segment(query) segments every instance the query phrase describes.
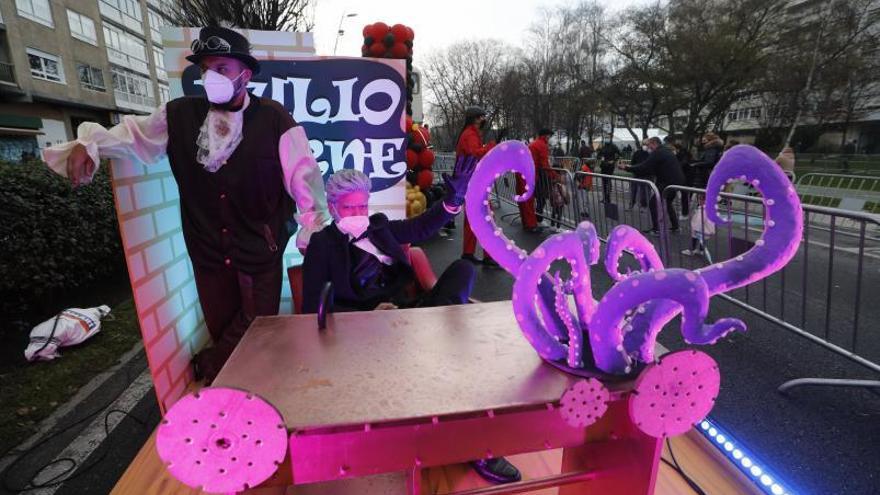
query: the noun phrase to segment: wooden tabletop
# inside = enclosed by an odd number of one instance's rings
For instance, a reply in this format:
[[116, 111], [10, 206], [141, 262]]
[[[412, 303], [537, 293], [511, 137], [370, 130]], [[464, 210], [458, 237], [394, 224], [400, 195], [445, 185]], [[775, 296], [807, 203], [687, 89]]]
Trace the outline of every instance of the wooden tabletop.
[[258, 394], [279, 409], [288, 428], [293, 430], [405, 420], [539, 404], [556, 401], [577, 378], [559, 371], [544, 363], [523, 336], [514, 318], [510, 301], [455, 306], [334, 314], [329, 316], [326, 330], [318, 331], [315, 315], [296, 315], [258, 318], [252, 325], [213, 384], [239, 388]]

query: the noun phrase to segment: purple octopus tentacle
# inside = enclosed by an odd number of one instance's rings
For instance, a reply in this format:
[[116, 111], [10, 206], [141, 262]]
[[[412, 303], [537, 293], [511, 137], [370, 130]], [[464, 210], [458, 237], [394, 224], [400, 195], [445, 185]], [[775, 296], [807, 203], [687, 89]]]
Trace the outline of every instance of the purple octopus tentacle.
[[[744, 181], [757, 189], [763, 197], [766, 211], [762, 236], [749, 251], [733, 259], [727, 260], [696, 270], [706, 282], [711, 296], [744, 286], [769, 276], [784, 267], [796, 253], [802, 236], [803, 218], [800, 200], [791, 182], [775, 162], [758, 149], [748, 145], [738, 145], [727, 151], [714, 169], [709, 180], [706, 197], [706, 212], [709, 220], [716, 223], [728, 223], [727, 219], [720, 217], [717, 206], [722, 188], [729, 182]], [[628, 352], [638, 352], [638, 359], [648, 362], [653, 360], [656, 333], [681, 310], [677, 304], [664, 300], [646, 303], [644, 313], [635, 315], [632, 322], [633, 332], [627, 335], [625, 346]], [[697, 344], [702, 339], [694, 337], [690, 342]]]
[[620, 258], [627, 252], [632, 253], [641, 266], [641, 272], [647, 272], [652, 269], [657, 270], [665, 268], [652, 243], [647, 239], [636, 229], [627, 225], [618, 225], [609, 233], [606, 249], [605, 263], [606, 271], [613, 280], [620, 281], [625, 279], [628, 274], [620, 273], [619, 268]]
[[554, 276], [555, 302], [555, 309], [568, 333], [568, 355], [567, 360], [568, 366], [575, 368], [579, 368], [583, 366], [583, 333], [579, 325], [575, 325], [568, 303], [567, 291], [564, 283], [561, 279], [558, 270]]
[[765, 207], [764, 231], [762, 236], [748, 252], [734, 258], [697, 270], [705, 279], [711, 295], [729, 291], [749, 284], [768, 276], [784, 267], [796, 254], [802, 237], [803, 217], [800, 200], [794, 187], [778, 165], [763, 152], [749, 145], [738, 145], [725, 152], [709, 178], [706, 196], [706, 211], [708, 219], [716, 223], [729, 223], [719, 215], [717, 202], [724, 185], [730, 181], [740, 180], [750, 184], [761, 193]]
[[518, 201], [526, 201], [531, 197], [535, 184], [535, 169], [531, 154], [526, 146], [518, 141], [505, 141], [491, 149], [480, 161], [469, 183], [466, 195], [465, 209], [470, 226], [484, 248], [496, 262], [515, 277], [527, 253], [514, 244], [495, 223], [489, 205], [490, 196], [495, 180], [508, 172], [516, 172], [522, 175], [526, 184], [525, 194], [514, 197]]
[[702, 278], [690, 270], [678, 269], [667, 269], [653, 272], [634, 275], [613, 287], [601, 300], [590, 324], [590, 342], [597, 367], [603, 371], [616, 374], [627, 373], [631, 370], [632, 358], [623, 346], [623, 329], [627, 311], [657, 298], [670, 299], [683, 308], [682, 321], [682, 331], [686, 338], [704, 342], [713, 341], [730, 331], [744, 329], [745, 325], [737, 320], [726, 318], [712, 324], [703, 324], [708, 312], [709, 298], [708, 287]]
[[568, 333], [561, 315], [555, 310], [555, 301], [556, 295], [554, 281], [545, 273], [541, 278], [538, 287], [538, 293], [537, 304], [544, 321], [544, 327], [549, 334], [558, 341], [565, 340], [568, 338]]
[[538, 291], [539, 283], [549, 269], [552, 263], [557, 260], [566, 260], [571, 268], [571, 286], [582, 287], [590, 283], [584, 279], [589, 277], [589, 266], [586, 260], [580, 234], [576, 232], [567, 232], [550, 237], [534, 250], [522, 265], [514, 282], [513, 291], [513, 306], [515, 317], [527, 339], [542, 357], [549, 360], [561, 360], [567, 358], [569, 348], [555, 337], [569, 332], [563, 323], [557, 324], [564, 316], [559, 315], [553, 306], [549, 308], [557, 318], [550, 318], [547, 312], [543, 321], [539, 318], [536, 306], [543, 300]]
[[595, 265], [600, 257], [600, 243], [595, 226], [587, 220], [577, 225], [575, 233], [579, 236], [585, 260], [587, 265], [585, 269], [574, 274], [569, 282], [575, 301], [580, 327], [583, 332], [588, 332], [588, 324], [593, 314], [596, 302], [593, 298], [592, 291], [590, 270], [589, 266]]

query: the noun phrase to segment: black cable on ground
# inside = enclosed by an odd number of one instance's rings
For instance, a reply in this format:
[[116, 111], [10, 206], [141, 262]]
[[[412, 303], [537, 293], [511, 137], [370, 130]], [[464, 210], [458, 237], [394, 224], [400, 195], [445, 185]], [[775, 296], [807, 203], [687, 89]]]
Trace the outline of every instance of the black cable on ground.
[[673, 451], [669, 437], [666, 437], [666, 445], [670, 455], [672, 463], [661, 457], [662, 461], [676, 471], [693, 490], [699, 495], [706, 495], [705, 491], [690, 477], [685, 472], [676, 459]]
[[[21, 452], [18, 458], [5, 469], [1, 480], [4, 490], [14, 493], [19, 493], [42, 488], [57, 486], [80, 477], [102, 462], [110, 451], [109, 447], [105, 447], [103, 451], [95, 461], [89, 464], [80, 466], [74, 459], [66, 457], [56, 459], [44, 464], [31, 475], [26, 485], [19, 487], [10, 485], [9, 475], [13, 468], [42, 446], [54, 440], [58, 435], [71, 429], [76, 426], [93, 418], [112, 405], [127, 389], [131, 382], [131, 372], [126, 371], [125, 387], [110, 400], [98, 409], [71, 423], [47, 433], [44, 438], [34, 445]], [[112, 413], [119, 413], [132, 419], [143, 428], [147, 429], [147, 422], [128, 412], [118, 409], [110, 409], [105, 412], [104, 420], [105, 438], [102, 444], [104, 444], [110, 433], [109, 418]], [[62, 462], [67, 462], [71, 464], [69, 468], [56, 475], [45, 482], [37, 483], [36, 478], [49, 467]], [[58, 479], [71, 473], [75, 473], [67, 477]]]

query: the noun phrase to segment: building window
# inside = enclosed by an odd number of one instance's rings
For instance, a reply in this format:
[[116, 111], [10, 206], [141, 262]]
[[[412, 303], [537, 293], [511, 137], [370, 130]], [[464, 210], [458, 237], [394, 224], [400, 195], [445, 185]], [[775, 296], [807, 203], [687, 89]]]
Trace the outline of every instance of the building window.
[[99, 8], [102, 15], [127, 27], [139, 33], [143, 33], [143, 16], [140, 4], [138, 0], [99, 0]]
[[159, 96], [159, 104], [163, 104], [167, 103], [170, 99], [170, 94], [169, 87], [161, 84], [158, 86]]
[[164, 49], [154, 47], [153, 49], [155, 68], [156, 66], [156, 74], [159, 79], [167, 80], [167, 73], [165, 69], [164, 62]]
[[137, 106], [148, 111], [155, 106], [155, 101], [152, 83], [150, 79], [120, 67], [112, 66], [112, 76], [114, 89], [117, 100], [117, 104], [124, 107], [126, 102]]
[[130, 34], [117, 28], [105, 24], [103, 27], [105, 42], [107, 46], [108, 57], [112, 63], [132, 69], [145, 74], [149, 74], [146, 53], [146, 47], [144, 41], [136, 36]]
[[153, 42], [159, 44], [162, 42], [162, 38], [160, 28], [168, 24], [160, 14], [152, 10], [148, 10], [148, 21], [150, 28]]
[[61, 59], [59, 57], [29, 48], [27, 50], [32, 77], [60, 83], [65, 83]]
[[81, 86], [92, 91], [106, 92], [106, 88], [103, 73], [101, 69], [90, 66], [86, 64], [79, 63], [77, 66], [77, 70]]
[[49, 27], [54, 27], [49, 0], [16, 0], [16, 6], [19, 15]]
[[86, 16], [68, 9], [67, 12], [69, 25], [72, 37], [91, 44], [97, 46], [97, 37], [93, 20]]

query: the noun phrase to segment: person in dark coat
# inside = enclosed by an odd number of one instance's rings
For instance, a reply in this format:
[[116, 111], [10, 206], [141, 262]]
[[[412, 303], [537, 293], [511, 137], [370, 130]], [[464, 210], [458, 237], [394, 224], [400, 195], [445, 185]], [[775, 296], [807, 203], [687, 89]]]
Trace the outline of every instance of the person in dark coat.
[[[685, 182], [684, 185], [690, 187], [694, 187], [694, 169], [691, 165], [692, 159], [692, 155], [687, 148], [676, 142], [673, 146], [675, 154], [683, 173]], [[687, 192], [682, 192], [681, 197], [681, 206], [682, 204], [681, 219], [683, 220], [687, 219], [690, 213], [690, 199], [691, 194]]]
[[580, 147], [578, 152], [578, 156], [581, 160], [585, 160], [591, 158], [594, 152], [593, 148], [584, 140], [581, 140]]
[[321, 292], [326, 282], [332, 282], [334, 293], [334, 311], [364, 311], [376, 309], [393, 309], [399, 307], [434, 306], [467, 303], [476, 276], [472, 264], [464, 260], [456, 260], [444, 272], [430, 291], [414, 299], [408, 297], [406, 289], [415, 279], [415, 274], [402, 245], [426, 240], [437, 232], [461, 210], [467, 185], [477, 161], [474, 157], [458, 159], [453, 177], [444, 176], [447, 183], [446, 199], [437, 202], [426, 212], [412, 219], [391, 221], [381, 212], [367, 217], [371, 181], [363, 172], [347, 169], [333, 173], [326, 186], [328, 205], [335, 222], [312, 236], [303, 264], [303, 313], [317, 312]]
[[[648, 138], [647, 145], [650, 154], [646, 160], [637, 165], [623, 166], [620, 167], [633, 173], [636, 177], [648, 177], [653, 176], [658, 189], [666, 206], [672, 231], [677, 231], [679, 227], [678, 218], [674, 210], [673, 202], [675, 191], [665, 191], [668, 186], [684, 184], [684, 177], [679, 164], [673, 152], [667, 147], [663, 146], [661, 140], [656, 137]], [[652, 222], [651, 233], [659, 233], [659, 225], [656, 201], [651, 200], [649, 204]]]
[[[332, 174], [326, 186], [327, 201], [335, 222], [312, 236], [303, 265], [303, 313], [314, 313], [318, 310], [320, 294], [327, 281], [333, 282], [334, 296], [334, 311], [386, 310], [401, 307], [423, 307], [467, 303], [474, 282], [475, 269], [469, 261], [460, 259], [453, 262], [443, 273], [430, 291], [414, 299], [407, 298], [404, 290], [414, 279], [414, 271], [400, 245], [428, 239], [461, 210], [469, 181], [477, 162], [477, 157], [465, 154], [457, 159], [452, 178], [444, 174], [446, 199], [437, 202], [426, 212], [412, 219], [391, 221], [382, 212], [367, 217], [370, 186], [370, 179], [360, 171], [344, 170]], [[472, 462], [473, 467], [483, 478], [496, 483], [514, 482], [521, 480], [521, 472], [502, 457]]]
[[295, 245], [304, 251], [310, 236], [329, 223], [321, 171], [310, 149], [307, 133], [277, 101], [248, 94], [247, 85], [261, 65], [251, 54], [248, 39], [234, 30], [216, 26], [202, 28], [186, 59], [199, 67], [206, 96], [184, 96], [160, 105], [150, 116], [125, 116], [122, 123], [109, 129], [91, 121], [79, 125], [77, 140], [43, 150], [43, 157], [48, 166], [77, 185], [90, 183], [101, 158], [134, 159], [148, 166], [167, 156], [179, 193], [182, 232], [192, 269], [200, 305], [213, 345], [199, 351], [192, 360], [196, 379], [204, 377], [209, 385], [256, 317], [278, 314], [281, 294], [283, 255], [290, 236], [288, 222], [294, 218], [299, 227]]
[[[617, 162], [621, 155], [619, 148], [610, 139], [601, 149], [598, 153], [600, 160], [600, 170], [602, 174], [610, 175], [614, 174]], [[611, 194], [612, 188], [611, 180], [602, 178], [603, 194], [603, 202], [607, 203], [611, 203]]]
[[[647, 187], [643, 184], [635, 183], [631, 183], [630, 194], [630, 200], [629, 209], [634, 209], [637, 199], [641, 199], [640, 203], [642, 207], [646, 206], [647, 198], [647, 191], [643, 190]], [[647, 140], [644, 140], [641, 147], [632, 154], [631, 165], [637, 165], [646, 160], [650, 154], [647, 150]]]
[[692, 163], [694, 180], [693, 179], [694, 187], [701, 188], [705, 188], [708, 183], [708, 178], [723, 154], [724, 143], [715, 133], [707, 133], [701, 138], [702, 148], [702, 152], [697, 161]]

